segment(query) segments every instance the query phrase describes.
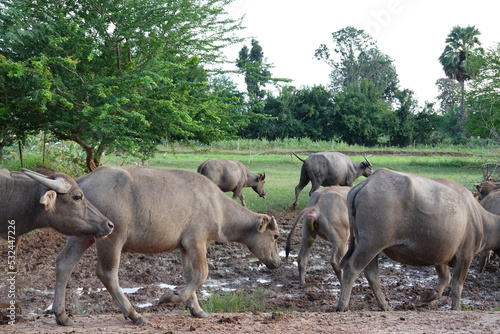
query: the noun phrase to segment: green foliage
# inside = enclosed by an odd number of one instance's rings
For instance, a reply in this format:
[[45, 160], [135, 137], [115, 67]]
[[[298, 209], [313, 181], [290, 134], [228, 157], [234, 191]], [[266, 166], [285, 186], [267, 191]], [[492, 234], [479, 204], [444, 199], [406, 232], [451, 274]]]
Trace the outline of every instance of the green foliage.
[[457, 121], [458, 125], [458, 132], [464, 133], [463, 124], [466, 118], [464, 99], [465, 101], [465, 81], [469, 80], [477, 74], [477, 57], [484, 51], [480, 46], [480, 42], [477, 36], [481, 34], [474, 26], [468, 26], [464, 28], [455, 26], [447, 37], [445, 42], [447, 43], [443, 52], [440, 56], [439, 60], [447, 77], [455, 80], [459, 82], [461, 86], [460, 101], [460, 107], [459, 116]]
[[436, 85], [440, 94], [436, 97], [440, 102], [440, 112], [444, 114], [455, 108], [460, 105], [460, 99], [461, 89], [460, 84], [456, 81], [452, 79], [448, 78], [441, 78], [436, 81]]
[[471, 55], [482, 50], [479, 46], [481, 44], [477, 36], [480, 35], [479, 30], [473, 26], [468, 26], [464, 28], [457, 26], [455, 26], [446, 38], [446, 43], [447, 43], [443, 52], [439, 58], [439, 60], [447, 77], [451, 78], [459, 82], [463, 82], [471, 79], [475, 72], [474, 66], [471, 65]]
[[[28, 0], [4, 1], [3, 15], [0, 19], [0, 32], [3, 37], [1, 50], [8, 60], [21, 63], [29, 61], [45, 70], [40, 80], [46, 86], [32, 100], [32, 104], [44, 106], [44, 112], [37, 129], [46, 128], [61, 140], [73, 140], [85, 150], [87, 168], [92, 169], [99, 165], [105, 151], [128, 153], [143, 158], [150, 156], [158, 143], [165, 137], [172, 141], [193, 138], [206, 142], [226, 138], [235, 131], [228, 131], [238, 125], [241, 103], [234, 100], [228, 103], [227, 98], [213, 92], [205, 66], [223, 61], [220, 49], [241, 39], [234, 37], [234, 31], [241, 29], [241, 22], [226, 18], [224, 8], [233, 0], [181, 1], [152, 0], [144, 1], [128, 0], [117, 3], [92, 0], [54, 2], [46, 0], [34, 2]], [[22, 101], [13, 100], [8, 103], [9, 110], [21, 113]], [[20, 88], [18, 96], [30, 96], [31, 88]], [[34, 112], [24, 108], [28, 115], [34, 118]]]
[[0, 164], [0, 168], [5, 168], [11, 170], [19, 170], [21, 167], [26, 168], [46, 174], [56, 172], [62, 172], [74, 177], [80, 176], [84, 174], [86, 169], [83, 163], [85, 154], [79, 145], [73, 142], [60, 142], [49, 136], [38, 135], [27, 137], [22, 144], [23, 162], [22, 167], [20, 159], [18, 145], [16, 144], [12, 146], [4, 148], [4, 158]]
[[249, 52], [248, 46], [243, 46], [239, 53], [238, 59], [236, 65], [245, 76], [245, 81], [250, 101], [255, 103], [262, 100], [265, 96], [265, 92], [262, 88], [272, 81], [271, 77], [270, 66], [264, 62], [264, 56], [262, 48], [256, 39], [252, 39], [251, 43], [252, 47]]
[[369, 80], [363, 79], [360, 84], [352, 84], [335, 96], [334, 113], [335, 113], [333, 129], [335, 135], [350, 144], [354, 144], [370, 146], [376, 145], [380, 136], [387, 133], [396, 126], [397, 119], [387, 103], [381, 98], [380, 90]]
[[266, 117], [250, 124], [244, 129], [244, 134], [245, 138], [264, 138], [271, 140], [290, 138], [302, 138], [306, 137], [315, 140], [330, 140], [333, 136], [332, 129], [333, 97], [331, 91], [322, 86], [305, 87], [301, 89], [297, 89], [291, 85], [283, 88], [277, 97], [269, 95], [262, 112]]
[[335, 57], [331, 55], [330, 50], [326, 44], [321, 44], [315, 53], [315, 57], [319, 60], [324, 60], [332, 69], [331, 76], [331, 84], [334, 92], [339, 92], [352, 85], [359, 85], [362, 80], [370, 80], [376, 87], [384, 99], [389, 100], [393, 98], [398, 85], [399, 81], [396, 71], [391, 59], [380, 51], [371, 36], [362, 30], [359, 30], [352, 27], [347, 27], [332, 33], [332, 38], [334, 46]]
[[13, 144], [14, 140], [22, 140], [39, 129], [42, 117], [46, 110], [52, 95], [48, 87], [49, 69], [48, 71], [49, 63], [46, 57], [36, 57], [28, 59], [24, 61], [15, 61], [7, 58], [0, 53], [0, 82], [2, 98], [0, 100], [0, 161], [2, 158], [2, 153], [3, 148]]
[[499, 134], [500, 125], [500, 42], [492, 48], [488, 50], [484, 56], [482, 64], [476, 77], [471, 80], [469, 85], [470, 89], [468, 96], [468, 118], [465, 124], [469, 132], [474, 135], [495, 140], [500, 142], [500, 132]]
[[262, 288], [251, 291], [242, 291], [218, 293], [213, 293], [205, 300], [200, 300], [200, 305], [207, 313], [233, 313], [247, 311], [259, 311], [261, 312], [268, 311], [266, 300], [273, 297], [271, 292]]

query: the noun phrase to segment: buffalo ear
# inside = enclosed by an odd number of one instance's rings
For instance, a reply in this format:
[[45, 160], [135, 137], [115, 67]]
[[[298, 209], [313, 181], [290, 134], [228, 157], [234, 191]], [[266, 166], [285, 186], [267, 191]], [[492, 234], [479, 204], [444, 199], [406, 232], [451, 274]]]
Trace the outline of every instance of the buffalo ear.
[[56, 200], [57, 194], [54, 190], [48, 190], [40, 199], [40, 203], [44, 205], [46, 211], [53, 210], [55, 207]]
[[265, 232], [268, 228], [272, 230], [276, 230], [277, 231], [279, 230], [278, 225], [274, 216], [271, 217], [266, 215], [263, 215], [259, 217], [259, 221], [258, 232], [261, 233]]
[[268, 225], [270, 221], [269, 218], [269, 216], [263, 215], [259, 217], [259, 222], [258, 229], [257, 229], [259, 233], [261, 233], [265, 232]]

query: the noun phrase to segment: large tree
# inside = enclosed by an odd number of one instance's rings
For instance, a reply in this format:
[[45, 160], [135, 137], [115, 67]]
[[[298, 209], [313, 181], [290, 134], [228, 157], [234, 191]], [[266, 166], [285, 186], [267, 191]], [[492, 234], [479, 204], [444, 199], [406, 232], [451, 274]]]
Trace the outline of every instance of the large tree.
[[363, 79], [359, 85], [355, 83], [351, 84], [342, 91], [335, 95], [332, 123], [332, 131], [336, 138], [341, 139], [349, 144], [353, 144], [369, 146], [377, 145], [381, 136], [390, 134], [397, 125], [397, 120], [396, 116], [387, 102], [380, 98], [381, 92], [380, 87], [376, 87], [369, 79]]
[[194, 138], [206, 141], [222, 138], [227, 135], [227, 116], [220, 117], [216, 114], [221, 109], [231, 114], [230, 107], [215, 94], [209, 84], [209, 75], [204, 66], [222, 61], [222, 48], [239, 40], [232, 33], [241, 28], [241, 21], [227, 18], [224, 8], [234, 0], [124, 0], [120, 1], [82, 0], [62, 0], [57, 2], [46, 0], [4, 0], [0, 20], [0, 50], [10, 61], [23, 62], [29, 60], [46, 59], [48, 65], [49, 95], [35, 97], [46, 102], [44, 125], [59, 138], [73, 140], [85, 149], [87, 166], [91, 170], [100, 164], [103, 153], [107, 151], [127, 152], [143, 157], [152, 152], [159, 141], [166, 138], [172, 140]]
[[[447, 77], [455, 80], [459, 82], [461, 86], [461, 95], [459, 119], [459, 123], [463, 123], [466, 118], [464, 99], [465, 99], [465, 82], [473, 77], [476, 73], [474, 55], [482, 52], [481, 44], [478, 37], [480, 34], [479, 30], [473, 26], [461, 27], [455, 26], [446, 38], [446, 45], [442, 54], [440, 55], [439, 60]], [[462, 126], [459, 131], [463, 131]]]
[[468, 118], [466, 122], [467, 128], [472, 134], [500, 141], [500, 42], [485, 53], [482, 64], [477, 75], [470, 82], [470, 89], [467, 100], [469, 106], [468, 114]]
[[272, 81], [270, 69], [271, 65], [266, 63], [265, 60], [263, 50], [258, 41], [252, 38], [251, 43], [251, 50], [247, 46], [243, 46], [239, 53], [236, 65], [245, 76], [245, 81], [250, 102], [260, 102], [265, 96], [264, 86]]
[[354, 84], [359, 86], [363, 80], [370, 80], [377, 88], [384, 99], [391, 101], [395, 96], [399, 81], [392, 59], [380, 51], [371, 36], [362, 30], [359, 30], [352, 27], [346, 27], [336, 32], [332, 33], [333, 49], [333, 55], [330, 47], [325, 44], [321, 44], [315, 52], [316, 59], [325, 61], [332, 69], [330, 75], [332, 88], [334, 92], [338, 92]]
[[447, 113], [459, 106], [461, 102], [461, 87], [460, 83], [455, 80], [448, 78], [441, 78], [436, 81], [436, 85], [440, 94], [436, 97], [440, 104], [440, 110], [442, 114]]
[[46, 105], [49, 100], [51, 95], [47, 76], [48, 68], [47, 59], [31, 60], [23, 62], [16, 62], [8, 59], [4, 56], [0, 54], [0, 153], [0, 161], [2, 160], [4, 147], [12, 145], [14, 141], [21, 141], [28, 135], [38, 130], [43, 119], [43, 115], [47, 108]]

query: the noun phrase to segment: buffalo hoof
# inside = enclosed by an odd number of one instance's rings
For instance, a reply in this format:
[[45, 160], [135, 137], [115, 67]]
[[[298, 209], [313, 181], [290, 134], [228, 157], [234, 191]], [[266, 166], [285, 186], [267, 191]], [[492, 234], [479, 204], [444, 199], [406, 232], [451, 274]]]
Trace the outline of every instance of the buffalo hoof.
[[159, 300], [158, 304], [171, 303], [176, 303], [178, 298], [178, 293], [174, 291], [175, 292], [168, 292], [163, 295]]
[[439, 298], [438, 292], [435, 290], [431, 290], [423, 292], [420, 298], [420, 301], [424, 303], [429, 303]]
[[209, 316], [208, 313], [207, 313], [203, 311], [199, 312], [195, 312], [192, 308], [189, 308], [191, 315], [196, 318], [207, 318]]
[[144, 324], [148, 322], [145, 318], [141, 317], [139, 318], [135, 321], [133, 322], [135, 326], [136, 325], [140, 325]]
[[56, 321], [59, 325], [66, 326], [72, 326], [74, 325], [74, 321], [70, 319], [69, 318], [67, 315], [63, 315], [65, 316], [56, 317]]

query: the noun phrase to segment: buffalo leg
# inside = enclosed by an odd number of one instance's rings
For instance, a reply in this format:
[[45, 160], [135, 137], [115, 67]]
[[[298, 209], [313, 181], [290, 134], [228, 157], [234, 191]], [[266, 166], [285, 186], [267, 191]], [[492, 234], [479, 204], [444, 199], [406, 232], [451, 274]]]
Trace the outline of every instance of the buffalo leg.
[[[203, 318], [209, 315], [200, 307], [195, 290], [192, 294], [187, 301], [187, 306], [191, 313], [193, 317]], [[189, 260], [189, 257], [186, 251], [181, 251], [182, 262], [183, 268], [183, 273], [186, 283], [192, 282], [193, 278], [192, 273], [193, 273], [193, 269]], [[207, 270], [207, 276], [208, 274], [208, 268]]]
[[115, 241], [111, 248], [111, 243], [102, 244], [107, 241], [105, 240], [101, 243], [97, 243], [98, 262], [96, 272], [98, 277], [104, 285], [116, 303], [117, 303], [120, 310], [126, 319], [130, 319], [135, 324], [142, 324], [147, 322], [133, 307], [128, 299], [123, 292], [119, 284], [118, 277], [118, 273], [122, 244], [118, 243]]
[[310, 182], [312, 183], [311, 188], [309, 192], [309, 196], [311, 196], [314, 192], [320, 188], [321, 184], [320, 182], [314, 180], [314, 179]]
[[365, 267], [364, 271], [365, 275], [374, 294], [376, 298], [379, 308], [383, 310], [390, 310], [390, 307], [386, 300], [381, 288], [379, 271], [378, 260], [378, 255]]
[[245, 198], [242, 192], [240, 191], [239, 195], [238, 196], [241, 202], [242, 206], [246, 207]]
[[362, 250], [358, 241], [358, 246], [350, 257], [343, 260], [343, 268], [341, 286], [337, 310], [341, 312], [345, 311], [348, 307], [351, 294], [352, 288], [356, 279], [364, 268], [375, 258], [379, 251], [374, 251]]
[[[330, 243], [332, 248], [330, 263], [339, 281], [342, 282], [342, 270], [340, 264], [341, 260], [346, 252], [347, 250], [347, 246], [346, 241], [348, 238], [347, 232], [344, 236], [343, 232], [336, 229], [328, 228], [322, 228], [322, 232], [323, 232], [326, 238]], [[322, 220], [319, 222], [320, 226], [328, 226], [328, 222], [324, 222]]]
[[461, 310], [461, 300], [460, 302], [463, 287], [470, 265], [472, 261], [472, 258], [468, 259], [463, 259], [455, 264], [454, 269], [453, 275], [451, 283], [451, 295], [452, 303], [451, 310]]
[[307, 222], [303, 227], [302, 239], [301, 240], [301, 247], [297, 259], [299, 275], [300, 284], [303, 285], [305, 284], [305, 276], [307, 269], [307, 265], [309, 253], [317, 235], [317, 232], [313, 230], [313, 231], [309, 230]]
[[205, 317], [206, 313], [201, 308], [195, 295], [197, 289], [206, 281], [208, 274], [208, 265], [206, 255], [206, 244], [202, 242], [194, 241], [181, 250], [181, 257], [183, 265], [183, 274], [187, 284], [180, 290], [164, 294], [159, 300], [159, 304], [164, 303], [178, 303], [187, 302], [188, 307], [192, 315], [196, 317]]
[[302, 168], [301, 173], [299, 183], [295, 188], [295, 200], [293, 204], [292, 205], [292, 209], [296, 209], [298, 207], [299, 203], [299, 195], [300, 193], [303, 189], [310, 181], [309, 177], [307, 173], [308, 172], [303, 169]]
[[66, 287], [72, 271], [84, 253], [94, 242], [94, 237], [68, 237], [67, 241], [63, 249], [56, 257], [56, 278], [54, 300], [52, 310], [55, 315], [57, 324], [68, 326], [75, 323], [67, 316], [65, 308], [65, 299]]
[[421, 301], [428, 303], [434, 300], [441, 298], [445, 288], [450, 282], [450, 270], [448, 265], [436, 265], [435, 268], [437, 273], [438, 279], [438, 283], [435, 289], [429, 292], [424, 293], [421, 298]]

